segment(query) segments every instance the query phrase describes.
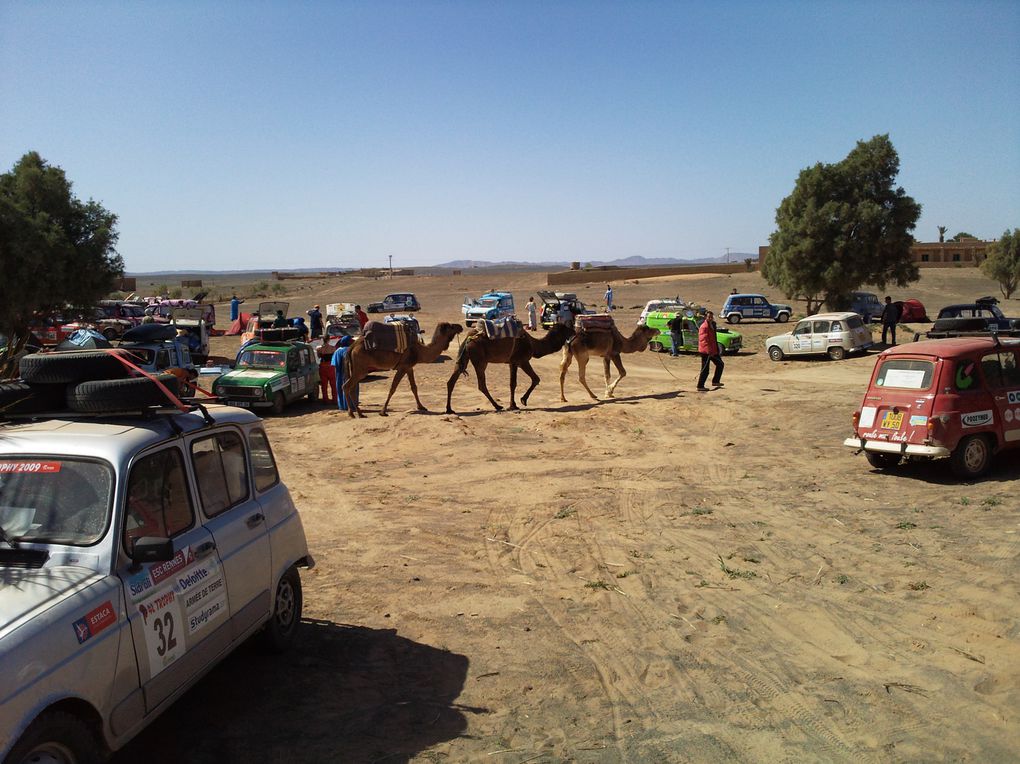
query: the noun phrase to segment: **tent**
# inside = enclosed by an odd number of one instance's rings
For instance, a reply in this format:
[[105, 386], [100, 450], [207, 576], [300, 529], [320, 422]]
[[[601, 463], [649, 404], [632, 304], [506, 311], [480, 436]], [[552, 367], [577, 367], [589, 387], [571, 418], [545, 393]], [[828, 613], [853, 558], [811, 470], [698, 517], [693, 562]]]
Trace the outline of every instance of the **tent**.
[[225, 333], [228, 336], [239, 336], [244, 332], [250, 319], [252, 314], [248, 313], [239, 313], [239, 317], [231, 325]]

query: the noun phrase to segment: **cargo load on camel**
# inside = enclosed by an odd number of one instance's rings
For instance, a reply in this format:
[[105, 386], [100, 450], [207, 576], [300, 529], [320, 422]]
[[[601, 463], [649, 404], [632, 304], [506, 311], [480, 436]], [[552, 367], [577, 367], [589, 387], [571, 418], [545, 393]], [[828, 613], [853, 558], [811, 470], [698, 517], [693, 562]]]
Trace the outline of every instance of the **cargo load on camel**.
[[412, 328], [403, 323], [385, 323], [377, 321], [370, 321], [365, 326], [362, 333], [362, 340], [367, 350], [403, 353], [414, 343], [418, 343], [418, 337]]
[[608, 314], [603, 314], [585, 315], [577, 315], [575, 320], [578, 332], [589, 331], [612, 331], [615, 327], [615, 323], [613, 317]]
[[501, 318], [490, 320], [482, 320], [478, 322], [482, 324], [486, 336], [490, 339], [505, 339], [518, 337], [524, 331], [524, 326], [522, 322], [514, 316], [506, 316]]

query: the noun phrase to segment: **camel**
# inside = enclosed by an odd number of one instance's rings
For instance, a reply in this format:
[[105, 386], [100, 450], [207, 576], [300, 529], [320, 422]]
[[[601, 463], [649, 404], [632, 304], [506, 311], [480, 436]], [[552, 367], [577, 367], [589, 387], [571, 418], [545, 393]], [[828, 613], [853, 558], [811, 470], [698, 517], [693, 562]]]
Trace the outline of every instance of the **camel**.
[[542, 338], [538, 339], [524, 331], [516, 338], [490, 339], [482, 332], [472, 332], [466, 339], [459, 352], [454, 370], [447, 383], [448, 393], [446, 414], [454, 413], [451, 404], [452, 392], [460, 376], [467, 374], [467, 365], [470, 360], [475, 370], [479, 390], [485, 395], [497, 412], [504, 408], [493, 399], [486, 386], [485, 369], [489, 363], [510, 364], [510, 410], [518, 410], [515, 395], [518, 367], [530, 377], [531, 384], [521, 398], [522, 405], [527, 405], [528, 398], [540, 381], [538, 376], [531, 366], [531, 359], [557, 352], [574, 333], [573, 327], [557, 323]]
[[453, 340], [463, 329], [462, 325], [443, 322], [437, 325], [431, 340], [427, 345], [415, 340], [403, 353], [365, 349], [363, 338], [359, 338], [352, 346], [345, 359], [345, 379], [342, 390], [350, 403], [348, 411], [350, 417], [364, 417], [357, 399], [357, 385], [370, 373], [375, 371], [392, 370], [396, 371], [380, 415], [386, 416], [388, 405], [400, 380], [406, 375], [419, 411], [428, 411], [420, 400], [413, 370], [416, 364], [434, 362], [449, 346]]
[[[624, 337], [615, 326], [610, 330], [583, 331], [576, 334], [563, 348], [563, 356], [560, 367], [561, 401], [566, 402], [564, 391], [564, 380], [572, 359], [576, 357], [578, 364], [579, 380], [592, 399], [598, 400], [586, 383], [585, 370], [589, 357], [600, 355], [603, 359], [607, 398], [612, 398], [616, 387], [627, 374], [621, 359], [621, 353], [641, 352], [646, 349], [649, 341], [660, 333], [656, 330], [645, 325], [639, 325], [630, 337]], [[610, 362], [615, 365], [619, 373], [617, 379], [611, 383]]]

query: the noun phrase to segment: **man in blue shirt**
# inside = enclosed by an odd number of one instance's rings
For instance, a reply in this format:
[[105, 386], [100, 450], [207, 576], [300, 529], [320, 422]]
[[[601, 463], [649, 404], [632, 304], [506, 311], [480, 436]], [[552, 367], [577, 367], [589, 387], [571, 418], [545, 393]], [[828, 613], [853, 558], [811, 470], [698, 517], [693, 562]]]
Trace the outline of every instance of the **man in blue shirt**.
[[232, 322], [237, 320], [239, 317], [239, 305], [244, 302], [241, 300], [234, 294], [230, 302], [230, 318]]

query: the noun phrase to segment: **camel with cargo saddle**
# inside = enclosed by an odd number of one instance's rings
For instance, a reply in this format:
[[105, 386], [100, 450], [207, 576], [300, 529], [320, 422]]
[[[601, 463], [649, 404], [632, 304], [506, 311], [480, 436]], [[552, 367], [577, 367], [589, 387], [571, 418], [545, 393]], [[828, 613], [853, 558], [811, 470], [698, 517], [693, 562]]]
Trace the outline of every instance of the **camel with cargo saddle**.
[[446, 414], [455, 413], [451, 407], [452, 392], [460, 376], [466, 374], [469, 361], [475, 370], [478, 388], [498, 412], [504, 408], [496, 402], [487, 388], [485, 373], [487, 365], [491, 363], [510, 364], [510, 410], [518, 410], [515, 398], [518, 367], [530, 377], [530, 385], [521, 398], [521, 404], [526, 405], [530, 395], [541, 380], [531, 365], [531, 359], [538, 358], [557, 352], [574, 333], [573, 327], [557, 323], [542, 338], [536, 338], [522, 329], [517, 337], [490, 338], [485, 333], [474, 330], [469, 333], [461, 347], [456, 360], [456, 366], [447, 384], [448, 392]]
[[436, 326], [431, 341], [427, 344], [421, 343], [415, 334], [407, 330], [402, 341], [398, 339], [396, 350], [373, 348], [371, 342], [376, 333], [384, 332], [383, 327], [394, 327], [399, 332], [403, 327], [398, 324], [384, 324], [380, 322], [368, 322], [362, 335], [352, 346], [345, 359], [343, 392], [348, 402], [349, 417], [365, 417], [360, 408], [357, 392], [357, 385], [372, 372], [391, 370], [395, 371], [388, 395], [380, 413], [386, 417], [388, 405], [400, 381], [406, 375], [419, 411], [427, 411], [426, 407], [421, 403], [413, 370], [415, 365], [422, 363], [432, 363], [449, 347], [453, 340], [464, 328], [459, 324], [443, 322]]
[[[560, 371], [561, 401], [567, 402], [564, 392], [564, 380], [572, 360], [577, 359], [579, 381], [593, 400], [599, 400], [587, 384], [585, 376], [586, 366], [590, 357], [603, 357], [607, 398], [612, 398], [617, 385], [627, 375], [621, 359], [621, 354], [645, 351], [650, 340], [659, 334], [658, 330], [645, 325], [639, 325], [630, 337], [624, 337], [615, 324], [608, 328], [584, 329], [576, 333], [572, 339], [564, 345]], [[610, 363], [616, 366], [619, 376], [611, 382]]]

